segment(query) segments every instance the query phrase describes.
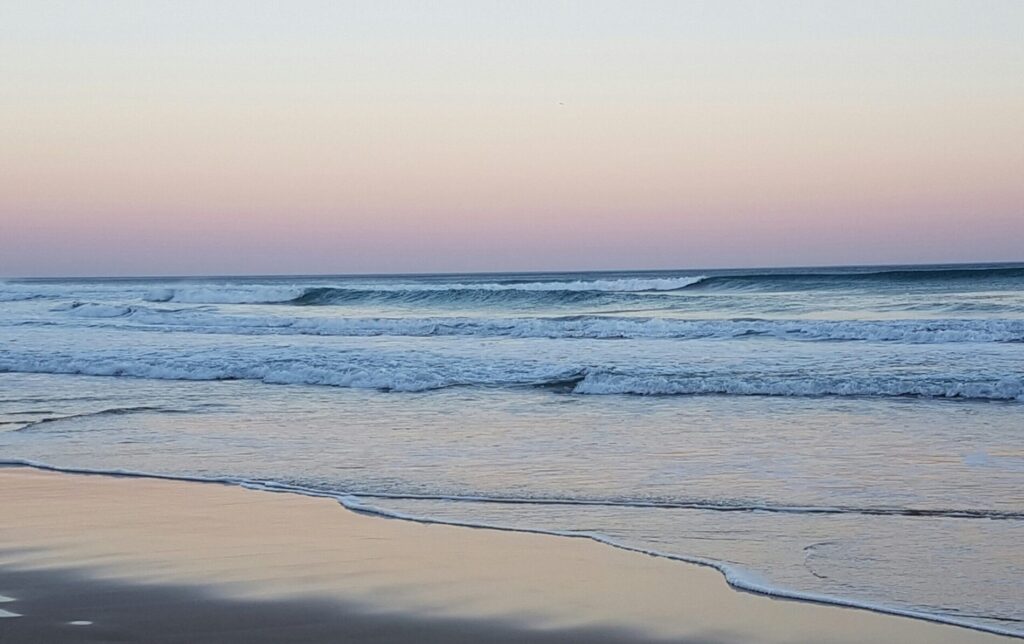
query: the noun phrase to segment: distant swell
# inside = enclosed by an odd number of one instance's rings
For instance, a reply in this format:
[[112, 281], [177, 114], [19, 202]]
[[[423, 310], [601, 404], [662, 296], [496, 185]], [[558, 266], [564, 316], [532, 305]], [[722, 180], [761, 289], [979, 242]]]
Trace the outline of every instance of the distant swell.
[[952, 266], [912, 268], [840, 270], [800, 270], [738, 273], [710, 276], [690, 288], [699, 289], [736, 288], [751, 290], [781, 288], [789, 290], [804, 290], [823, 289], [862, 284], [881, 287], [886, 284], [903, 285], [930, 282], [953, 283], [964, 281], [978, 282], [989, 281], [999, 282], [1024, 279], [1024, 266], [963, 267]]

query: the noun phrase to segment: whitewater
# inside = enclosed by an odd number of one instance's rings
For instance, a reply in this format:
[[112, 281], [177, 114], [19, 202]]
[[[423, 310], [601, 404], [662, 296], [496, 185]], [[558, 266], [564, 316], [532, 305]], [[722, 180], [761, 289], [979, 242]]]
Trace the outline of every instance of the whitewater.
[[1024, 415], [1024, 264], [523, 274], [1, 280], [0, 285], [0, 460], [78, 470], [123, 471], [222, 481], [331, 496], [356, 509], [421, 520], [583, 536], [619, 547], [715, 566], [745, 590], [866, 607], [1024, 636], [1024, 453], [1019, 449]]

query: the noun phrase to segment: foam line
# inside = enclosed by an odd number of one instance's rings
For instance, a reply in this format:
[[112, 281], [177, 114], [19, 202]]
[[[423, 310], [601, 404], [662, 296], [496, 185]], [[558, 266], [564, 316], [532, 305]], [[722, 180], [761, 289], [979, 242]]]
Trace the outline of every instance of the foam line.
[[723, 503], [700, 500], [643, 500], [585, 499], [542, 497], [515, 497], [460, 495], [443, 495], [357, 492], [358, 497], [400, 500], [503, 504], [514, 505], [585, 506], [696, 510], [722, 512], [757, 512], [787, 514], [849, 514], [873, 516], [896, 516], [938, 518], [1008, 520], [1024, 520], [1024, 512], [1005, 511], [985, 509], [902, 508], [898, 507], [816, 506], [780, 505], [754, 503]]
[[[394, 336], [401, 337], [463, 336], [566, 339], [747, 339], [761, 337], [778, 340], [811, 341], [861, 341], [921, 344], [963, 343], [1024, 343], [1024, 318], [959, 319], [955, 318], [900, 320], [830, 320], [738, 318], [734, 319], [688, 319], [602, 315], [491, 317], [428, 316], [424, 317], [323, 317], [231, 314], [195, 309], [169, 309], [76, 302], [53, 307], [65, 326], [75, 324], [71, 318], [86, 320], [81, 323], [91, 327], [239, 335], [296, 335], [358, 337]], [[30, 325], [52, 325], [58, 323], [50, 320], [30, 320], [21, 322]]]
[[544, 387], [575, 394], [598, 395], [685, 396], [710, 395], [778, 397], [897, 397], [1024, 402], [1024, 380], [1019, 373], [995, 373], [982, 379], [951, 374], [908, 377], [873, 375], [849, 376], [769, 374], [701, 375], [687, 372], [669, 373], [622, 372], [610, 369], [529, 363], [453, 361], [443, 364], [414, 361], [424, 356], [403, 356], [404, 364], [381, 362], [382, 355], [372, 353], [314, 356], [319, 364], [311, 365], [309, 354], [296, 354], [272, 360], [224, 353], [151, 353], [129, 356], [95, 350], [69, 355], [53, 355], [40, 351], [15, 354], [0, 352], [0, 373], [41, 373], [190, 381], [249, 380], [272, 384], [299, 384], [380, 390], [392, 392], [418, 392], [456, 387]]
[[360, 514], [419, 523], [562, 537], [588, 540], [629, 552], [712, 568], [720, 572], [730, 586], [738, 590], [775, 598], [870, 611], [877, 613], [911, 618], [1000, 635], [1024, 639], [1024, 632], [969, 622], [948, 616], [892, 607], [819, 594], [786, 590], [760, 582], [739, 568], [716, 560], [682, 555], [627, 545], [600, 533], [533, 529], [480, 522], [459, 521], [420, 516], [388, 510], [366, 504], [356, 495], [331, 493], [270, 481], [260, 481], [231, 477], [209, 477], [168, 475], [121, 469], [106, 470], [100, 469], [62, 467], [24, 459], [2, 459], [0, 467], [29, 467], [40, 470], [70, 474], [97, 475], [231, 485], [258, 491], [298, 494], [313, 497], [334, 499], [344, 508]]

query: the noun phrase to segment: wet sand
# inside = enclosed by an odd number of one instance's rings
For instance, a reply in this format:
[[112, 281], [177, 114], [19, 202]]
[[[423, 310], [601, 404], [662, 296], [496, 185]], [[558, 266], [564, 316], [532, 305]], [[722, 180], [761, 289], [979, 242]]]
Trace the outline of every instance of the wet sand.
[[931, 643], [1020, 641], [955, 627], [858, 610], [773, 599], [732, 590], [715, 570], [613, 549], [587, 540], [413, 523], [355, 514], [329, 499], [248, 490], [225, 485], [43, 472], [27, 468], [0, 468], [0, 642], [107, 641], [190, 642], [479, 642], [886, 642]]

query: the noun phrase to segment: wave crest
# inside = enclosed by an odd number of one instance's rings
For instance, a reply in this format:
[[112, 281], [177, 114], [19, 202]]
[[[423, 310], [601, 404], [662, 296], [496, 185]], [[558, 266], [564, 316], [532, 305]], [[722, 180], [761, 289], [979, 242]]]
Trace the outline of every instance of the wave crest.
[[143, 296], [144, 300], [152, 302], [168, 302], [226, 304], [275, 304], [288, 303], [300, 298], [311, 289], [295, 286], [265, 286], [244, 287], [211, 285], [207, 286], [169, 287], [152, 289]]
[[423, 294], [447, 294], [453, 298], [496, 293], [548, 293], [561, 294], [584, 293], [636, 293], [679, 290], [699, 283], [705, 276], [689, 277], [556, 281], [462, 282], [455, 283], [407, 282], [391, 282], [356, 284], [344, 286], [250, 285], [209, 285], [166, 287], [149, 290], [144, 297], [146, 301], [218, 304], [296, 304], [305, 305], [328, 304], [367, 299], [394, 299], [398, 296], [413, 299], [424, 299]]
[[248, 335], [310, 335], [359, 337], [380, 336], [462, 336], [573, 339], [721, 339], [762, 337], [801, 341], [866, 341], [922, 344], [974, 342], [1024, 343], [1024, 319], [967, 319], [835, 321], [831, 320], [691, 319], [582, 315], [558, 317], [413, 317], [393, 318], [371, 317], [295, 317], [276, 315], [227, 315], [196, 309], [159, 309], [136, 306], [73, 302], [52, 309], [79, 318], [113, 318], [112, 324], [125, 320], [146, 328], [191, 332]]

